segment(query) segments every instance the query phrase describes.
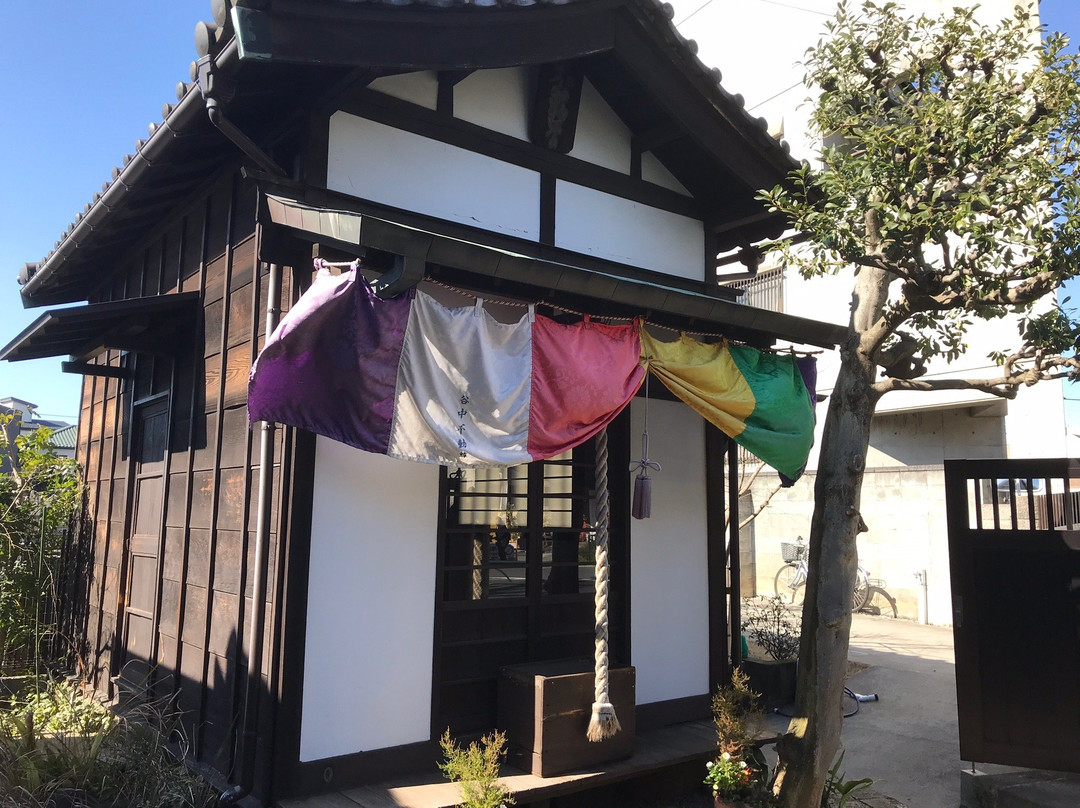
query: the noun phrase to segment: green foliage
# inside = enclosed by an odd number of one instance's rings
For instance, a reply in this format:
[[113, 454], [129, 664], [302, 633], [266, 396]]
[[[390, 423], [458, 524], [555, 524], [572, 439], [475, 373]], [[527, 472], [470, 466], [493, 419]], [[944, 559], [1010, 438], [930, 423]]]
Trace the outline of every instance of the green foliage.
[[513, 805], [514, 801], [507, 790], [498, 780], [500, 767], [506, 744], [506, 737], [502, 732], [496, 731], [465, 747], [459, 746], [447, 729], [439, 740], [445, 759], [444, 763], [439, 764], [441, 770], [448, 779], [461, 784], [462, 798], [462, 808], [500, 808]]
[[870, 777], [857, 780], [845, 780], [846, 773], [839, 771], [844, 756], [842, 752], [838, 757], [829, 771], [822, 794], [821, 803], [821, 808], [842, 808], [852, 797], [857, 792], [868, 788], [874, 783]]
[[55, 734], [74, 734], [87, 735], [103, 731], [108, 732], [113, 729], [118, 720], [115, 714], [97, 702], [84, 696], [79, 688], [63, 682], [52, 684], [46, 682], [46, 686], [27, 694], [23, 700], [16, 700], [16, 707], [9, 711], [0, 713], [0, 727], [12, 734], [21, 733], [19, 724], [26, 721], [26, 714], [32, 715], [32, 724], [38, 733]]
[[81, 493], [77, 464], [74, 460], [58, 457], [48, 443], [50, 431], [42, 428], [9, 442], [8, 432], [11, 416], [0, 416], [0, 456], [7, 459], [12, 471], [0, 474], [0, 656], [13, 649], [32, 650], [35, 656], [54, 627], [40, 624], [43, 604], [55, 598], [53, 573], [70, 525], [79, 508]]
[[717, 795], [734, 798], [751, 805], [764, 807], [777, 804], [771, 790], [772, 776], [768, 762], [754, 738], [763, 725], [764, 716], [759, 705], [759, 694], [750, 689], [746, 674], [737, 669], [732, 672], [731, 684], [720, 689], [713, 695], [711, 703], [714, 725], [717, 732], [718, 756], [708, 763], [704, 782]]
[[703, 783], [710, 787], [714, 795], [727, 796], [733, 796], [738, 795], [748, 790], [752, 781], [752, 773], [749, 767], [742, 761], [724, 751], [716, 760], [707, 762], [707, 772]]
[[743, 600], [743, 613], [742, 630], [774, 660], [783, 661], [797, 658], [800, 646], [802, 621], [801, 610], [792, 610], [780, 596], [759, 596]]
[[736, 757], [741, 757], [745, 751], [753, 746], [754, 735], [762, 724], [763, 716], [759, 703], [760, 695], [750, 688], [747, 675], [738, 669], [732, 671], [731, 684], [718, 689], [712, 696], [711, 705], [714, 726], [717, 733], [718, 749], [721, 754], [726, 753]]
[[[886, 272], [891, 296], [881, 311], [871, 351], [885, 349], [901, 323], [914, 328], [919, 356], [955, 358], [966, 349], [965, 336], [973, 320], [1025, 313], [1078, 271], [1074, 256], [1080, 243], [1080, 174], [1075, 170], [1080, 147], [1080, 60], [1060, 34], [1040, 39], [1026, 10], [992, 27], [976, 22], [974, 9], [958, 8], [940, 18], [906, 17], [894, 2], [866, 2], [858, 10], [842, 3], [822, 40], [806, 53], [806, 85], [818, 89], [811, 125], [824, 140], [820, 171], [805, 163], [786, 183], [763, 195], [773, 208], [789, 214], [796, 229], [811, 236], [806, 248], [787, 248], [785, 258], [809, 277], [852, 265]], [[1057, 328], [1024, 328], [1014, 352], [997, 354], [1003, 362], [1011, 355], [1038, 370], [1015, 384], [1078, 371], [1071, 358], [1077, 330], [1059, 311]], [[1043, 356], [1067, 351], [1065, 361]]]
[[210, 785], [191, 773], [182, 763], [183, 745], [178, 751], [167, 744], [166, 738], [183, 739], [176, 724], [168, 719], [169, 711], [145, 705], [120, 718], [67, 684], [52, 684], [8, 705], [0, 714], [0, 808], [64, 804], [74, 806], [164, 808], [207, 808], [217, 803], [217, 795]]

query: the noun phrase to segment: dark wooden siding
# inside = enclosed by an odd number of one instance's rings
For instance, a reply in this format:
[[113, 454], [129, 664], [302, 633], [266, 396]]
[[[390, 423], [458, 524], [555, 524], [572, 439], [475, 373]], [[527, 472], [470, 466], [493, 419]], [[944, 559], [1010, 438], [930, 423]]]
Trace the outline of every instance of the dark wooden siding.
[[[167, 397], [169, 438], [159, 504], [158, 577], [147, 693], [156, 698], [174, 698], [196, 757], [227, 774], [235, 774], [233, 759], [247, 665], [245, 647], [251, 610], [257, 493], [259, 482], [258, 441], [248, 429], [246, 409], [247, 376], [265, 331], [267, 267], [258, 265], [254, 186], [231, 173], [206, 186], [208, 190], [136, 245], [113, 278], [104, 279], [93, 302], [189, 291], [203, 292], [203, 318], [191, 325], [173, 357], [106, 352], [96, 362], [129, 369], [129, 379], [84, 378], [79, 453], [87, 484], [88, 522], [93, 544], [87, 632], [88, 672], [96, 689], [111, 696], [124, 663], [123, 611], [130, 572], [127, 567], [132, 495], [131, 421], [134, 406], [161, 393]], [[274, 504], [270, 538], [267, 637], [264, 643], [264, 702], [275, 689], [272, 634], [277, 557], [278, 516], [283, 496], [279, 472], [284, 429], [276, 434]], [[283, 273], [282, 309], [289, 308], [292, 272]]]

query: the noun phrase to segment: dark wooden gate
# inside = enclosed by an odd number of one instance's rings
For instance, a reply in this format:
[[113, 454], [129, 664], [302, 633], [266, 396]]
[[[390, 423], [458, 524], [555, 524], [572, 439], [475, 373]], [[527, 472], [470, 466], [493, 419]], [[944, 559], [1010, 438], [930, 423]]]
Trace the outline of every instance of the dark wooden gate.
[[945, 461], [945, 472], [952, 590], [961, 759], [1064, 771], [1080, 771], [1080, 514], [1076, 489], [1080, 488], [1080, 461], [1054, 460]]

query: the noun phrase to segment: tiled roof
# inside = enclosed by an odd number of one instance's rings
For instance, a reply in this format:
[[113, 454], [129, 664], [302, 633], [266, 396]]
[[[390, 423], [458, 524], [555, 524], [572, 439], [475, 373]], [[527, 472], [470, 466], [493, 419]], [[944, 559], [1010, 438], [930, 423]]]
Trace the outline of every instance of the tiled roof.
[[49, 440], [50, 445], [57, 449], [75, 450], [76, 446], [77, 434], [78, 425], [70, 425], [57, 429], [50, 435]]

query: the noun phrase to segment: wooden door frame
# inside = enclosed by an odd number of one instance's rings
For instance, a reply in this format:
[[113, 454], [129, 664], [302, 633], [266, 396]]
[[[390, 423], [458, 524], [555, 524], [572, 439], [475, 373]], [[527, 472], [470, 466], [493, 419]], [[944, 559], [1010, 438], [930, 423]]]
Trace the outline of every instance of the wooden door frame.
[[[616, 482], [625, 479], [617, 470], [628, 468], [630, 455], [630, 408], [626, 407], [608, 426], [609, 444], [609, 464], [610, 534], [621, 537], [622, 546], [613, 547], [610, 553], [611, 566], [609, 619], [610, 657], [612, 664], [628, 664], [630, 657], [630, 506], [629, 486]], [[447, 528], [445, 508], [441, 507], [448, 494], [448, 474], [440, 473], [439, 492], [440, 505], [436, 529], [437, 551], [433, 606], [431, 720], [431, 740], [436, 739], [446, 728], [439, 725], [442, 652], [444, 573], [443, 537]], [[532, 644], [537, 633], [533, 625], [539, 618], [541, 599], [540, 588], [531, 574], [523, 603], [529, 614], [528, 640], [532, 656]], [[528, 474], [530, 531], [540, 529], [539, 514], [533, 513], [534, 488], [537, 484], [537, 474]]]
[[128, 660], [128, 606], [131, 596], [132, 576], [131, 572], [132, 538], [136, 519], [139, 463], [137, 453], [144, 435], [142, 415], [156, 405], [163, 403], [166, 426], [160, 475], [162, 479], [159, 498], [160, 518], [157, 528], [157, 551], [155, 568], [158, 573], [154, 579], [153, 610], [150, 619], [152, 628], [150, 658], [146, 662], [152, 673], [155, 663], [160, 615], [161, 578], [160, 573], [164, 548], [164, 522], [167, 504], [169, 443], [172, 423], [172, 402], [171, 389], [131, 401], [129, 413], [130, 430], [127, 443], [128, 457], [128, 473], [125, 487], [127, 505], [125, 509], [123, 554], [121, 564], [116, 635], [116, 649], [120, 652], [111, 656], [114, 661], [112, 675], [117, 680], [122, 680], [127, 688], [144, 693], [150, 683], [149, 679], [141, 683], [123, 679], [123, 672]]

